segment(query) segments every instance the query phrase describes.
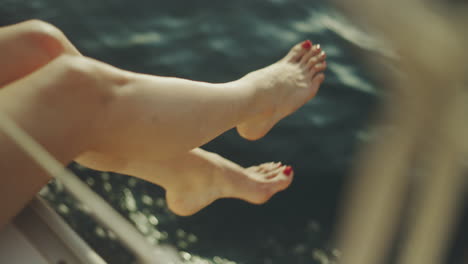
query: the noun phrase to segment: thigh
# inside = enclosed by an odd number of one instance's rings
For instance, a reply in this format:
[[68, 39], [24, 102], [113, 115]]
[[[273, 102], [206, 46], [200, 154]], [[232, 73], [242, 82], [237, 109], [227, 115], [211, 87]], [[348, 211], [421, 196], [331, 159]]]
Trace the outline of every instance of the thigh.
[[[101, 87], [103, 82], [93, 75], [95, 71], [86, 58], [76, 56], [62, 55], [30, 74], [0, 89], [0, 112], [8, 116], [61, 163], [65, 165], [69, 162], [86, 148], [86, 142], [94, 136], [92, 129], [102, 104], [100, 90], [96, 87]], [[50, 179], [51, 175], [34, 161], [22, 150], [0, 128], [0, 228], [21, 210], [24, 206]], [[42, 154], [37, 152], [35, 157]]]
[[69, 42], [61, 31], [52, 25], [42, 21], [36, 20], [31, 20], [24, 22], [8, 26], [0, 27], [0, 88], [12, 82], [25, 76], [46, 64], [61, 54], [66, 53], [76, 55], [81, 55], [73, 45]]

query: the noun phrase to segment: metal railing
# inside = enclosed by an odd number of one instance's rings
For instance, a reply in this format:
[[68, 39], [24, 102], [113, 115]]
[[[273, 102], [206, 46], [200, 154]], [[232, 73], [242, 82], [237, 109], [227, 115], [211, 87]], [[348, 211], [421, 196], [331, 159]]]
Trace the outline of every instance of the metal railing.
[[19, 127], [5, 114], [0, 112], [0, 129], [8, 136], [36, 162], [46, 171], [62, 183], [70, 194], [77, 200], [86, 205], [88, 214], [105, 227], [114, 232], [117, 238], [128, 250], [134, 254], [137, 259], [138, 263], [149, 264], [159, 264], [178, 263], [177, 255], [169, 249], [165, 248], [163, 249], [149, 243], [145, 237], [130, 223], [124, 218], [99, 196], [95, 193], [75, 175], [65, 167], [24, 131]]

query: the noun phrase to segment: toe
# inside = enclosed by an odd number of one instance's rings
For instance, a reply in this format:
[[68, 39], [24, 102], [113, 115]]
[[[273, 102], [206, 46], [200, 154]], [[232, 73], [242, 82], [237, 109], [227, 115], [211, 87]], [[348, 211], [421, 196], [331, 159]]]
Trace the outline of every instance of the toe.
[[268, 171], [267, 166], [267, 164], [262, 164], [258, 166], [258, 168], [257, 172], [260, 173], [264, 173]]
[[319, 44], [318, 44], [316, 45], [315, 45], [302, 56], [300, 63], [305, 64], [309, 61], [309, 59], [315, 56], [321, 52], [321, 49]]
[[264, 163], [254, 167], [257, 169], [253, 170], [258, 173], [264, 173], [262, 174], [268, 173], [280, 167], [279, 165], [278, 167], [278, 163], [272, 162], [267, 162], [269, 163]]
[[316, 75], [315, 75], [312, 80], [312, 86], [317, 86], [317, 87], [321, 85], [325, 79], [325, 74], [321, 73], [320, 73]]
[[272, 166], [272, 165], [271, 161], [270, 163], [265, 163], [261, 165], [261, 169], [260, 172], [263, 173], [267, 173], [271, 170]]
[[296, 44], [290, 51], [286, 57], [287, 60], [291, 62], [297, 62], [301, 60], [304, 55], [305, 54], [310, 50], [312, 46], [312, 42], [310, 40], [306, 40], [306, 41]]
[[326, 55], [325, 51], [322, 50], [321, 52], [315, 55], [316, 59], [318, 62], [322, 62], [325, 61], [326, 57]]
[[282, 163], [283, 162], [275, 162], [275, 168], [279, 168], [283, 166]]
[[282, 166], [274, 171], [274, 172], [270, 173], [267, 177], [271, 185], [272, 194], [277, 192], [285, 189], [291, 184], [294, 174], [294, 172], [291, 166]]
[[269, 171], [275, 170], [279, 168], [281, 166], [278, 166], [278, 163], [274, 162], [270, 162], [268, 168]]
[[277, 166], [278, 163], [273, 163], [273, 169], [267, 173], [263, 173], [249, 176], [249, 184], [241, 186], [234, 195], [228, 196], [239, 198], [255, 204], [262, 204], [269, 200], [274, 194], [287, 188], [291, 184], [292, 180], [292, 172], [287, 176], [283, 173], [289, 166]]
[[261, 165], [260, 166], [256, 166], [254, 171], [258, 173], [262, 173], [264, 169]]
[[319, 63], [319, 59], [318, 56], [314, 56], [312, 57], [311, 57], [307, 63], [307, 67], [309, 70], [313, 69], [314, 66], [318, 63]]
[[327, 62], [325, 61], [321, 62], [319, 62], [315, 64], [311, 67], [311, 73], [315, 74], [316, 73], [321, 72], [325, 70], [327, 66]]
[[265, 175], [265, 179], [270, 180], [275, 179], [275, 181], [277, 177], [281, 175], [285, 177], [280, 177], [283, 179], [288, 178], [293, 175], [292, 174], [293, 172], [291, 166], [280, 166], [271, 171]]
[[318, 57], [319, 55], [319, 60], [321, 61], [325, 61], [325, 60], [327, 56], [325, 52], [325, 51], [322, 50], [319, 54]]
[[269, 172], [264, 175], [264, 177], [266, 180], [270, 180], [275, 178], [280, 174], [283, 169], [284, 168], [280, 167], [276, 169]]
[[311, 69], [317, 64], [324, 61], [326, 58], [326, 53], [323, 51], [321, 51], [321, 52], [310, 58], [307, 63], [307, 67], [310, 69]]
[[292, 176], [294, 172], [291, 166], [287, 166], [283, 169], [282, 174], [285, 175], [287, 177], [288, 177]]
[[278, 180], [278, 184], [276, 187], [276, 192], [281, 191], [287, 188], [291, 183], [293, 179], [294, 175], [294, 171], [291, 166], [287, 166], [283, 169], [282, 167], [281, 176]]
[[251, 166], [247, 168], [245, 168], [246, 171], [251, 172], [257, 173], [261, 173], [262, 168], [261, 165], [257, 165], [259, 166]]

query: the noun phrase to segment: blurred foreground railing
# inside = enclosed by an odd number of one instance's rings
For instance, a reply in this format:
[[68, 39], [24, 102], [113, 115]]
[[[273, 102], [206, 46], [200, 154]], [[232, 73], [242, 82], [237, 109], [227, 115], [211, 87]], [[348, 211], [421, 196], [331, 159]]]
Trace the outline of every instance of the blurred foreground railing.
[[[337, 233], [337, 244], [342, 253], [341, 264], [367, 264], [386, 263], [385, 258], [389, 252], [401, 223], [402, 210], [410, 208], [408, 218], [403, 221], [407, 232], [402, 235], [397, 264], [442, 264], [454, 227], [461, 199], [466, 189], [466, 178], [463, 174], [468, 148], [468, 114], [468, 91], [466, 85], [468, 56], [463, 49], [468, 46], [466, 30], [468, 19], [459, 15], [467, 12], [456, 11], [447, 16], [448, 7], [422, 1], [363, 1], [335, 1], [336, 5], [342, 8], [359, 23], [363, 23], [385, 37], [388, 44], [399, 54], [401, 75], [391, 77], [396, 80], [388, 87], [389, 99], [380, 115], [375, 127], [389, 127], [388, 131], [379, 131], [379, 140], [365, 149], [361, 154], [361, 159], [354, 171], [354, 176], [343, 206], [342, 220]], [[461, 5], [457, 8], [467, 8]]]
[[115, 234], [117, 238], [128, 250], [134, 254], [138, 262], [144, 264], [177, 264], [179, 261], [173, 251], [169, 248], [162, 248], [150, 244], [142, 234], [131, 224], [118, 213], [106, 202], [81, 181], [79, 178], [66, 168], [24, 131], [19, 127], [5, 114], [0, 112], [0, 129], [9, 137], [36, 162], [46, 171], [52, 176], [62, 183], [70, 194], [87, 208], [87, 212], [102, 225], [110, 230]]

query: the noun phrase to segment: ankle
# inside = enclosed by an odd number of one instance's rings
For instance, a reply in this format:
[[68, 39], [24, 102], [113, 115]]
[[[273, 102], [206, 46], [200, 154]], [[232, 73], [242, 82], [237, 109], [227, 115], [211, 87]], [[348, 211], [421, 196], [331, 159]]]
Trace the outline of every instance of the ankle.
[[243, 109], [243, 112], [238, 123], [239, 124], [243, 123], [264, 113], [268, 111], [267, 106], [271, 104], [271, 101], [268, 96], [268, 91], [264, 88], [266, 84], [257, 78], [256, 78], [254, 73], [249, 73], [240, 79], [233, 82], [229, 85], [236, 87], [233, 89], [243, 90], [243, 94], [245, 99], [245, 105]]

